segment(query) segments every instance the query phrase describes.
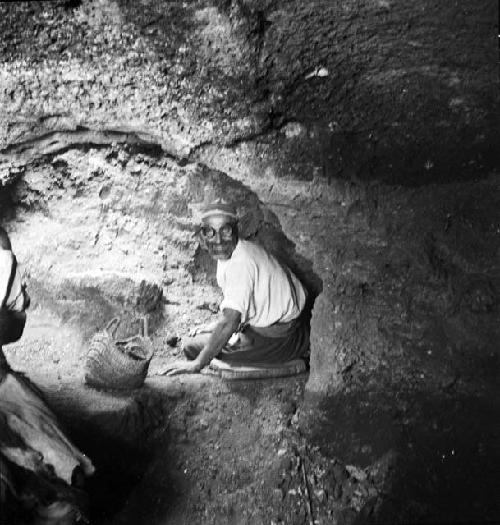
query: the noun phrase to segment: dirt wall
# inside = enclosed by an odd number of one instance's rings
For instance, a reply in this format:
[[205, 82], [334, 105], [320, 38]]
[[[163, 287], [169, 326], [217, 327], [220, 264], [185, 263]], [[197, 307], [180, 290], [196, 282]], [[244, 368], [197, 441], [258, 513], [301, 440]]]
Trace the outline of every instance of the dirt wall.
[[[481, 383], [483, 374], [468, 374], [472, 361], [486, 377], [498, 368], [498, 358], [492, 346], [498, 331], [498, 234], [496, 227], [499, 192], [495, 171], [498, 161], [498, 140], [495, 11], [492, 1], [466, 5], [453, 2], [368, 0], [353, 2], [210, 2], [160, 3], [99, 0], [79, 2], [29, 2], [0, 4], [1, 66], [0, 109], [1, 177], [5, 184], [15, 181], [17, 195], [27, 183], [40, 197], [15, 201], [28, 222], [13, 228], [37, 246], [36, 272], [65, 263], [87, 268], [90, 254], [77, 263], [80, 238], [86, 238], [86, 249], [101, 247], [97, 257], [126, 273], [119, 286], [129, 286], [137, 299], [143, 270], [155, 287], [154, 300], [158, 302], [167, 278], [182, 286], [187, 258], [197, 264], [195, 244], [188, 240], [192, 219], [186, 215], [191, 202], [182, 195], [183, 166], [197, 161], [222, 172], [220, 183], [243, 183], [255, 203], [261, 202], [272, 225], [268, 238], [317, 293], [322, 289], [313, 312], [312, 365], [309, 391], [325, 393], [369, 376], [382, 381], [429, 381], [433, 385], [447, 384], [459, 376]], [[113, 133], [126, 133], [163, 151], [172, 167], [143, 169], [141, 159], [105, 160], [111, 167], [88, 167], [83, 191], [63, 170], [72, 142], [58, 150], [59, 160], [51, 149], [54, 131], [84, 133], [78, 148], [91, 148], [107, 141], [91, 133], [111, 133], [110, 141], [121, 141]], [[90, 221], [106, 221], [106, 235], [111, 234], [112, 211], [102, 211], [121, 185], [123, 198], [115, 231], [127, 231], [127, 255], [104, 255], [107, 240], [82, 226]], [[186, 247], [178, 274], [169, 277], [158, 246], [167, 236], [159, 216], [166, 214], [181, 225], [182, 239], [169, 239], [170, 245]], [[25, 162], [16, 154], [32, 159], [48, 157], [52, 167], [29, 170], [29, 179], [22, 182]], [[56, 237], [67, 239], [67, 256], [45, 258]], [[100, 276], [97, 283], [90, 279], [84, 286], [106, 296], [106, 284]], [[32, 137], [47, 139], [42, 152], [29, 150]], [[74, 213], [75, 203], [84, 196], [91, 207]], [[103, 157], [88, 150], [85, 165]], [[286, 239], [276, 245], [273, 233], [283, 230]], [[152, 256], [146, 263], [137, 261], [144, 249]], [[58, 229], [51, 229], [55, 216], [62, 217]], [[134, 176], [148, 183], [135, 187]], [[45, 210], [37, 205], [51, 199]], [[101, 266], [93, 256], [91, 268]]]

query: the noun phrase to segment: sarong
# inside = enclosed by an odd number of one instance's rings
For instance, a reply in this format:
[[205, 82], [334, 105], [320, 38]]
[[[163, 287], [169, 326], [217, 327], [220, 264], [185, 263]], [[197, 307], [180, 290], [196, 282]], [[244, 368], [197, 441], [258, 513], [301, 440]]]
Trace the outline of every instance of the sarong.
[[[263, 365], [284, 363], [296, 359], [305, 357], [309, 350], [309, 334], [310, 330], [307, 322], [301, 317], [287, 323], [276, 323], [268, 327], [257, 327], [247, 326], [241, 331], [237, 333], [216, 357], [220, 360], [234, 364]], [[193, 359], [198, 355], [208, 341], [210, 334], [201, 334], [187, 340], [184, 345], [184, 352], [188, 358]]]

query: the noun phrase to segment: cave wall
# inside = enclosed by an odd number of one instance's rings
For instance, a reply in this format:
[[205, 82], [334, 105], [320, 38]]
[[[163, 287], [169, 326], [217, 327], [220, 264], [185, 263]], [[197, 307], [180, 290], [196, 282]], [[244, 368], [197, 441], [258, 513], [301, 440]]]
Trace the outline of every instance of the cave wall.
[[[85, 286], [106, 295], [106, 283], [91, 276], [92, 267], [124, 272], [133, 300], [139, 303], [141, 275], [163, 293], [167, 279], [182, 286], [188, 259], [205, 271], [188, 229], [194, 224], [189, 206], [205, 198], [204, 184], [196, 195], [185, 190], [183, 170], [205, 165], [220, 178], [219, 190], [233, 196], [230, 181], [244, 185], [248, 205], [267, 219], [249, 219], [249, 235], [256, 234], [285, 257], [318, 296], [313, 312], [312, 361], [308, 391], [324, 394], [357, 382], [409, 382], [421, 387], [447, 386], [459, 380], [478, 386], [494, 380], [498, 372], [498, 258], [499, 254], [498, 105], [495, 5], [483, 0], [470, 5], [456, 2], [368, 0], [345, 2], [311, 2], [229, 1], [170, 3], [97, 0], [93, 1], [0, 4], [0, 148], [0, 177], [5, 187], [16, 188], [14, 202], [9, 191], [3, 212], [12, 201], [25, 222], [11, 223], [20, 238], [30, 238], [33, 254], [23, 253], [41, 284], [50, 273], [61, 277], [70, 264], [86, 275]], [[145, 168], [140, 161], [113, 159], [91, 149], [85, 155], [84, 190], [63, 169], [72, 160], [71, 140], [62, 148], [53, 132], [83, 133], [81, 143], [88, 148], [120, 140], [114, 133], [131, 135], [162, 150], [167, 165]], [[160, 247], [166, 237], [173, 246], [184, 245], [179, 273], [168, 277]], [[170, 240], [161, 217], [168, 216], [183, 233]], [[112, 232], [127, 232], [116, 248], [106, 252]], [[21, 198], [23, 183], [40, 192], [38, 197]], [[87, 228], [88, 221], [107, 225], [96, 242], [97, 227]], [[36, 158], [49, 159], [49, 164], [37, 171]], [[88, 253], [79, 261], [75, 258], [83, 242]], [[65, 247], [59, 257], [55, 245], [63, 236]], [[202, 167], [201, 180], [209, 177]]]
[[322, 292], [315, 301], [312, 320], [312, 357], [308, 391], [321, 397], [346, 388], [376, 388], [389, 385], [426, 391], [460, 387], [483, 392], [495, 388], [500, 370], [497, 342], [499, 325], [498, 297], [500, 285], [497, 261], [500, 250], [500, 179], [494, 172], [486, 180], [451, 184], [436, 184], [410, 188], [377, 183], [367, 185], [342, 181], [328, 182], [317, 178], [309, 182], [294, 181], [281, 186], [277, 180], [252, 182], [265, 205], [279, 214], [284, 232], [298, 243], [299, 251], [310, 256], [315, 271], [322, 278]]
[[[155, 135], [160, 143], [181, 155], [194, 155], [250, 142], [250, 147], [257, 147], [259, 169], [271, 168], [295, 178], [311, 178], [315, 170], [328, 177], [355, 179], [383, 179], [395, 183], [418, 183], [476, 177], [497, 161], [498, 110], [496, 32], [496, 8], [493, 2], [482, 0], [471, 5], [423, 0], [418, 2], [381, 0], [289, 2], [250, 1], [246, 0], [173, 3], [98, 0], [79, 2], [23, 2], [1, 5], [2, 64], [0, 144], [5, 145], [46, 129], [77, 126], [134, 127]], [[267, 139], [255, 146], [252, 139], [261, 137]]]
[[[15, 174], [11, 174], [0, 198], [2, 223], [7, 225], [17, 255], [25, 270], [36, 307], [47, 308], [78, 329], [84, 340], [115, 316], [121, 319], [118, 335], [130, 335], [139, 329], [138, 318], [147, 317], [152, 332], [185, 334], [201, 315], [199, 310], [216, 311], [221, 298], [215, 280], [215, 263], [200, 247], [196, 231], [202, 207], [216, 198], [225, 197], [235, 204], [240, 217], [240, 234], [242, 238], [256, 238], [279, 257], [300, 270], [307, 267], [307, 261], [295, 252], [295, 246], [283, 233], [278, 219], [248, 187], [222, 173], [197, 163], [180, 163], [175, 159], [165, 157], [155, 144], [128, 143], [126, 134], [105, 135], [80, 131], [77, 135], [60, 133], [29, 142], [31, 147], [10, 155], [17, 167]], [[310, 271], [303, 281], [314, 288], [314, 274]], [[97, 135], [101, 142], [99, 146], [89, 147], [88, 140], [96, 140]], [[165, 305], [175, 306], [167, 312]]]

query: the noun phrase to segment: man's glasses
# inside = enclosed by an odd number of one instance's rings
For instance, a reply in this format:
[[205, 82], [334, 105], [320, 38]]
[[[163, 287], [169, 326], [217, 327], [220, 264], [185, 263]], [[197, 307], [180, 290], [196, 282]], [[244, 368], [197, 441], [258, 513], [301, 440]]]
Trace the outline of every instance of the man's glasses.
[[201, 227], [200, 232], [201, 236], [206, 239], [210, 240], [214, 239], [218, 231], [221, 240], [232, 240], [233, 235], [234, 231], [233, 225], [229, 224], [224, 224], [219, 230], [215, 230], [213, 227], [205, 225]]

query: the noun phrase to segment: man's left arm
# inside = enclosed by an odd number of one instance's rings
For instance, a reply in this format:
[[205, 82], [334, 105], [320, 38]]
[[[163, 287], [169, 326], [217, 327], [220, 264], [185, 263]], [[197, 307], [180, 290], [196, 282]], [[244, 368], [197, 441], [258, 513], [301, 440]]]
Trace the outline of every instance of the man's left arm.
[[229, 340], [232, 334], [237, 331], [241, 321], [241, 312], [230, 308], [224, 308], [220, 321], [218, 322], [210, 336], [209, 340], [196, 359], [192, 361], [178, 361], [171, 364], [166, 367], [164, 372], [167, 375], [175, 375], [185, 373], [197, 373], [204, 367], [209, 364], [212, 359], [217, 356]]

